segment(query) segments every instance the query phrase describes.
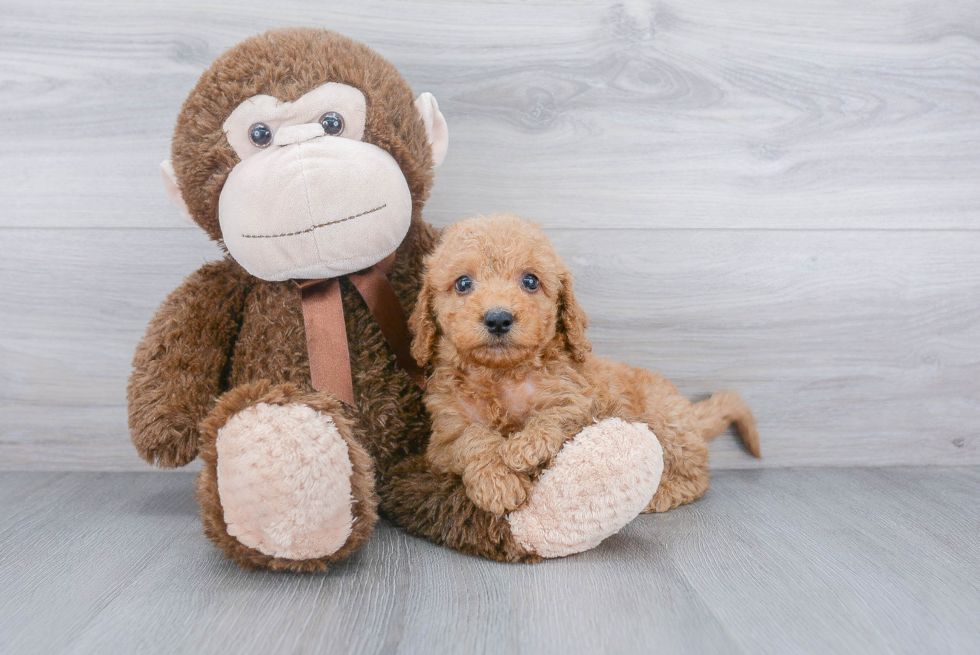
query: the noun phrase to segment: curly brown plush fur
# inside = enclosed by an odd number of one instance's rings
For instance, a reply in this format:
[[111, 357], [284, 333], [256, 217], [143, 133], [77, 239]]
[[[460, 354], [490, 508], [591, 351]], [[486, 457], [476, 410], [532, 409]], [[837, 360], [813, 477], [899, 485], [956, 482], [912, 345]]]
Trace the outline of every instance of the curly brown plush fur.
[[[200, 454], [206, 464], [196, 484], [207, 534], [227, 555], [243, 566], [304, 571], [319, 570], [356, 549], [369, 537], [376, 518], [375, 505], [409, 530], [467, 552], [503, 560], [536, 559], [515, 543], [506, 522], [472, 506], [457, 476], [429, 475], [418, 465], [431, 429], [419, 388], [398, 364], [365, 302], [346, 280], [341, 281], [355, 402], [350, 407], [312, 389], [300, 295], [292, 282], [267, 282], [251, 276], [230, 257], [200, 268], [163, 302], [136, 351], [128, 389], [130, 430], [135, 447], [146, 461], [167, 468], [185, 465]], [[411, 227], [397, 254], [390, 280], [405, 311], [412, 310], [422, 281], [422, 256], [433, 248], [437, 232], [422, 220], [422, 209], [432, 182], [432, 157], [423, 123], [414, 105], [411, 89], [391, 64], [361, 44], [328, 31], [307, 29], [275, 30], [248, 40], [219, 57], [203, 76], [182, 107], [173, 139], [172, 160], [183, 199], [195, 221], [220, 245], [222, 237], [217, 214], [219, 193], [238, 158], [220, 128], [230, 112], [244, 100], [259, 93], [290, 101], [327, 82], [342, 82], [361, 89], [367, 98], [366, 140], [387, 150], [397, 161], [408, 182], [413, 202]], [[237, 412], [260, 403], [305, 405], [332, 419], [350, 450], [353, 528], [347, 544], [330, 556], [298, 560], [264, 555], [229, 534], [216, 482], [217, 432]]]
[[[499, 516], [522, 505], [528, 496], [532, 479], [585, 425], [611, 416], [647, 424], [663, 446], [665, 471], [659, 488], [646, 511], [663, 511], [700, 497], [709, 486], [707, 441], [736, 421], [747, 447], [758, 456], [758, 437], [750, 410], [734, 393], [726, 392], [694, 406], [669, 382], [656, 373], [593, 357], [585, 332], [587, 320], [572, 291], [571, 277], [540, 228], [511, 215], [464, 220], [446, 229], [439, 247], [426, 259], [427, 273], [411, 323], [416, 336], [412, 352], [421, 363], [436, 362], [425, 400], [434, 422], [426, 457], [434, 471], [462, 476], [467, 494], [476, 505]], [[488, 313], [504, 311], [513, 317], [507, 332], [493, 333], [486, 323]], [[457, 289], [456, 280], [469, 279], [470, 288]]]

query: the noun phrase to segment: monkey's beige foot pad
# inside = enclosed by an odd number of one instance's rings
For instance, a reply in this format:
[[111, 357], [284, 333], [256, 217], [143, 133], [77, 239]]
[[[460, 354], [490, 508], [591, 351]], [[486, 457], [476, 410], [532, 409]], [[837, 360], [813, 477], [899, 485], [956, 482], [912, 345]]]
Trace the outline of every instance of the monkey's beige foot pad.
[[217, 433], [217, 485], [228, 533], [245, 545], [271, 556], [293, 559], [309, 559], [327, 556], [339, 550], [350, 536], [353, 526], [351, 483], [352, 467], [347, 447], [332, 418], [302, 404], [277, 405], [261, 403], [236, 413]]
[[660, 443], [645, 424], [627, 422], [621, 419], [608, 419], [584, 429], [558, 453], [550, 466], [539, 477], [526, 504], [508, 516], [512, 534], [523, 547], [545, 558], [561, 557], [591, 549], [626, 525], [642, 511], [658, 488], [663, 470], [663, 455]]

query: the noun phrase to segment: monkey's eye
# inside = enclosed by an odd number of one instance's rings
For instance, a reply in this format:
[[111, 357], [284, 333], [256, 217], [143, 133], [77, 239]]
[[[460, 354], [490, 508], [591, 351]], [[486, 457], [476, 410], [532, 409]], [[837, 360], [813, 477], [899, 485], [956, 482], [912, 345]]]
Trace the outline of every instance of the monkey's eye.
[[460, 294], [464, 294], [471, 290], [473, 282], [471, 278], [465, 275], [458, 278], [455, 282], [455, 290]]
[[273, 142], [273, 133], [271, 128], [265, 123], [255, 123], [249, 127], [249, 138], [253, 145], [260, 148], [266, 148]]
[[326, 135], [330, 135], [334, 136], [342, 133], [344, 126], [344, 121], [341, 115], [333, 111], [331, 111], [324, 114], [320, 117], [319, 122], [323, 128]]
[[529, 273], [524, 275], [521, 283], [523, 288], [529, 291], [536, 291], [539, 287], [539, 279], [533, 274]]

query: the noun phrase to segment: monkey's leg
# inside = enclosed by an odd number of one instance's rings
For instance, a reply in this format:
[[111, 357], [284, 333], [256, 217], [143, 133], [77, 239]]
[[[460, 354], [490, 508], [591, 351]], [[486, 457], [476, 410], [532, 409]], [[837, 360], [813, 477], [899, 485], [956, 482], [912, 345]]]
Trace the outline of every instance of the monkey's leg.
[[380, 487], [383, 511], [411, 532], [458, 550], [500, 561], [515, 562], [565, 556], [592, 548], [624, 526], [639, 514], [657, 488], [662, 469], [661, 445], [645, 425], [610, 419], [583, 429], [576, 437], [566, 443], [547, 469], [537, 476], [528, 503], [508, 515], [499, 517], [475, 507], [469, 500], [459, 476], [432, 473], [421, 455], [399, 463]]
[[588, 426], [566, 444], [537, 479], [528, 502], [508, 516], [511, 531], [519, 543], [545, 557], [561, 557], [593, 548], [637, 517], [660, 485], [664, 465], [661, 444], [645, 424], [628, 422], [619, 418], [610, 418]]
[[327, 394], [305, 393], [292, 384], [273, 385], [264, 381], [235, 388], [224, 394], [202, 424], [200, 455], [205, 464], [195, 484], [207, 535], [229, 557], [246, 568], [264, 567], [275, 570], [318, 571], [353, 552], [369, 538], [377, 518], [372, 459], [353, 436], [341, 403]]
[[661, 439], [664, 456], [664, 471], [661, 484], [642, 513], [663, 512], [683, 504], [687, 504], [701, 497], [707, 490], [710, 483], [708, 463], [708, 448], [703, 439], [694, 431], [674, 433], [665, 431]]

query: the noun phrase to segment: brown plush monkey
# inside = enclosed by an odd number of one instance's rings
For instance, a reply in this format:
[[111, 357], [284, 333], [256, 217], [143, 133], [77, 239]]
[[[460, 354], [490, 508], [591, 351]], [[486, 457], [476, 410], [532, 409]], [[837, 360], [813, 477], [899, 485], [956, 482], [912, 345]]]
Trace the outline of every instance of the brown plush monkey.
[[[574, 550], [544, 549], [514, 533], [507, 518], [480, 510], [470, 502], [458, 477], [429, 471], [424, 457], [430, 426], [406, 352], [404, 315], [412, 310], [421, 284], [423, 257], [433, 246], [437, 233], [421, 219], [432, 182], [432, 167], [444, 157], [449, 133], [435, 100], [428, 93], [417, 98], [393, 66], [364, 45], [323, 29], [286, 29], [252, 37], [224, 54], [205, 72], [181, 109], [173, 139], [172, 160], [161, 165], [168, 194], [182, 211], [230, 254], [195, 271], [160, 307], [136, 353], [128, 391], [131, 436], [142, 458], [164, 468], [184, 466], [199, 455], [205, 463], [196, 484], [206, 535], [241, 566], [303, 571], [320, 570], [357, 549], [370, 537], [378, 508], [413, 532], [462, 551], [504, 561], [526, 561]], [[593, 493], [548, 514], [591, 545], [632, 518], [629, 510], [616, 526], [589, 516], [610, 509], [600, 483]], [[607, 437], [587, 451], [595, 458], [622, 445]]]

